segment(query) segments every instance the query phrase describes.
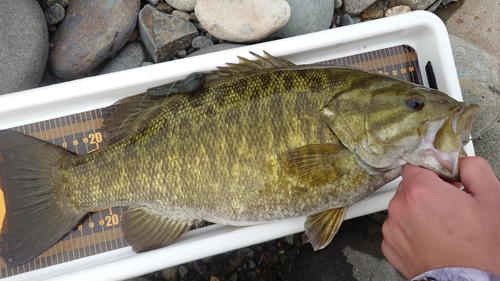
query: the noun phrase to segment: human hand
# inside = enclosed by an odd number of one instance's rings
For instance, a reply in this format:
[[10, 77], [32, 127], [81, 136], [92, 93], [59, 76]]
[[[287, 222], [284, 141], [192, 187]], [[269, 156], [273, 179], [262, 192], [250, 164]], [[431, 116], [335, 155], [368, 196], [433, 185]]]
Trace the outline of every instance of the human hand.
[[443, 180], [436, 174], [429, 170], [407, 164], [402, 169], [402, 181], [398, 187], [394, 198], [390, 201], [388, 209], [388, 218], [383, 225], [382, 232], [384, 237], [381, 248], [388, 261], [406, 277], [410, 279], [429, 270], [446, 267], [468, 267], [486, 271], [500, 275], [500, 184], [489, 164], [481, 157], [464, 157], [459, 160], [461, 180], [466, 192], [460, 190], [454, 185]]

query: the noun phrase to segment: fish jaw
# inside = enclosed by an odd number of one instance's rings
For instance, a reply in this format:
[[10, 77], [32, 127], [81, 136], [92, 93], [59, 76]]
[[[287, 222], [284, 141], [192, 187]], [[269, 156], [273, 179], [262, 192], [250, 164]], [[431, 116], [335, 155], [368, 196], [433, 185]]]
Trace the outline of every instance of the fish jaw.
[[480, 107], [472, 103], [472, 105], [465, 105], [450, 112], [451, 113], [442, 119], [426, 121], [419, 129], [419, 133], [421, 137], [421, 142], [417, 149], [410, 153], [406, 153], [402, 158], [409, 163], [427, 168], [437, 173], [444, 178], [460, 181], [458, 162], [462, 149], [469, 141], [472, 122]]

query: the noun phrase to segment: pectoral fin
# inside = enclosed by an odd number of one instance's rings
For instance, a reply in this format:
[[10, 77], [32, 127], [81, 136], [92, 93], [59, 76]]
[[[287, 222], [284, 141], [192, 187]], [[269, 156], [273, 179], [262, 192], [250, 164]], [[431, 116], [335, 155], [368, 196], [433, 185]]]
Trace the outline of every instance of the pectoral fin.
[[304, 225], [305, 231], [303, 238], [304, 243], [310, 242], [312, 245], [314, 250], [320, 250], [327, 246], [331, 241], [338, 231], [344, 219], [348, 209], [348, 207], [341, 207], [327, 210], [318, 214], [308, 216]]
[[311, 144], [289, 150], [279, 156], [279, 161], [281, 166], [288, 175], [297, 179], [301, 182], [309, 186], [316, 187], [335, 181], [343, 175], [349, 173], [350, 164], [348, 162], [352, 154], [345, 147], [339, 144]]
[[189, 230], [193, 225], [197, 225], [200, 221], [196, 220], [188, 220], [184, 221], [171, 219], [162, 214], [146, 208], [138, 207], [140, 208], [130, 208], [123, 214], [123, 224], [122, 228], [125, 240], [132, 248], [136, 252], [142, 252], [159, 248], [164, 247], [170, 244], [177, 238]]

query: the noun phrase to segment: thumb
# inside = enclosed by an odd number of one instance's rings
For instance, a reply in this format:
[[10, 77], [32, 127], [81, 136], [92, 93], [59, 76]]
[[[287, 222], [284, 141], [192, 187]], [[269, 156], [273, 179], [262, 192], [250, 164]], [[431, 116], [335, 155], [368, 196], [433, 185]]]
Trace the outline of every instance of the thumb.
[[480, 157], [463, 157], [465, 158], [460, 158], [459, 162], [461, 182], [463, 185], [466, 191], [474, 197], [490, 197], [492, 193], [500, 192], [500, 184], [494, 172], [488, 162], [484, 158]]

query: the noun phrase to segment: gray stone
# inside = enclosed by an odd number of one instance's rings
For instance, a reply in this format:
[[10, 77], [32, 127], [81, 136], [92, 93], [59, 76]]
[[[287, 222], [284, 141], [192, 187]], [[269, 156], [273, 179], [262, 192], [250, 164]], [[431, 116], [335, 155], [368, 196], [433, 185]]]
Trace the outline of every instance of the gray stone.
[[385, 17], [388, 17], [400, 14], [411, 12], [411, 9], [407, 6], [395, 6], [391, 8], [386, 10], [384, 14]]
[[354, 22], [350, 15], [346, 13], [346, 14], [343, 15], [342, 20], [342, 26], [345, 26], [349, 25], [354, 24]]
[[334, 8], [337, 9], [341, 7], [343, 3], [342, 0], [334, 0]]
[[332, 0], [302, 1], [304, 0], [287, 0], [291, 10], [290, 18], [284, 27], [275, 32], [271, 37], [274, 38], [283, 38], [295, 36], [314, 32], [329, 29], [333, 18], [334, 4]]
[[182, 264], [184, 265], [179, 265], [177, 269], [179, 273], [181, 279], [186, 280], [188, 275], [189, 270], [187, 265]]
[[476, 154], [483, 157], [488, 160], [493, 167], [497, 176], [500, 177], [500, 153], [498, 149], [500, 146], [500, 125], [498, 121], [500, 117], [500, 91], [499, 60], [494, 56], [483, 49], [472, 43], [452, 35], [450, 35], [450, 40], [452, 47], [453, 53], [463, 97], [466, 102], [480, 104], [480, 110], [473, 123], [472, 130], [472, 136]]
[[65, 8], [66, 7], [67, 7], [70, 1], [68, 0], [47, 0], [47, 6], [51, 6], [55, 4], [58, 4]]
[[174, 8], [178, 10], [187, 11], [193, 11], [196, 4], [197, 0], [165, 0], [166, 4], [167, 3]]
[[161, 272], [162, 278], [166, 281], [177, 281], [179, 278], [179, 274], [177, 268], [178, 267], [170, 267], [172, 268], [167, 268], [162, 270]]
[[444, 8], [437, 9], [436, 14], [444, 21], [449, 33], [469, 41], [476, 44], [500, 59], [500, 48], [497, 47], [500, 40], [500, 6], [498, 1], [478, 1], [468, 0], [449, 4]]
[[223, 44], [219, 44], [207, 47], [206, 48], [195, 51], [188, 55], [188, 57], [190, 57], [205, 54], [220, 51], [235, 48], [244, 46], [246, 46], [242, 44], [226, 43], [221, 43]]
[[212, 46], [214, 45], [213, 41], [209, 38], [204, 36], [196, 36], [192, 41], [192, 47], [196, 48], [197, 49], [203, 49], [207, 47]]
[[1, 0], [0, 6], [0, 94], [4, 94], [28, 89], [36, 87], [39, 83], [43, 75], [48, 55], [48, 32], [45, 18], [42, 10], [37, 2], [33, 0]]
[[68, 7], [65, 19], [59, 26], [53, 37], [54, 47], [51, 52], [51, 58], [50, 65], [55, 74], [64, 79], [69, 79], [78, 78], [83, 76], [102, 62], [107, 58], [114, 55], [124, 46], [135, 27], [140, 4], [140, 0], [118, 0], [100, 1], [72, 0]]
[[433, 4], [436, 0], [390, 0], [391, 7], [394, 6], [406, 6], [410, 7], [411, 10], [424, 10], [426, 9]]
[[191, 45], [191, 40], [195, 38], [199, 33], [192, 23], [179, 19], [178, 17], [166, 14], [155, 9], [149, 5], [147, 5], [139, 12], [139, 31], [146, 47], [146, 48], [156, 63], [166, 61], [172, 59], [179, 50], [187, 48]]
[[159, 1], [160, 0], [147, 0], [148, 2], [154, 5], [157, 5]]
[[377, 0], [344, 0], [344, 6], [345, 12], [353, 16], [359, 15], [362, 12], [375, 2]]
[[284, 26], [290, 18], [290, 5], [284, 0], [242, 0], [238, 1], [228, 0], [198, 0], [195, 7], [196, 17], [206, 30], [221, 39], [234, 42], [251, 42], [261, 40], [267, 37]]
[[133, 42], [126, 44], [115, 57], [111, 59], [101, 71], [101, 74], [115, 72], [138, 67], [144, 62], [146, 58], [146, 54], [144, 46], [141, 42], [137, 41], [133, 41]]
[[493, 123], [499, 119], [500, 115], [498, 108], [500, 108], [500, 95], [499, 97], [500, 80], [498, 72], [498, 59], [483, 49], [472, 43], [450, 34], [450, 42], [452, 46], [453, 54], [455, 62], [464, 100], [471, 103], [480, 104], [481, 110], [476, 117], [472, 131], [472, 137], [476, 138], [489, 129]]
[[178, 10], [174, 10], [172, 13], [172, 15], [176, 16], [181, 19], [185, 21], [190, 21], [190, 19], [191, 17], [189, 13], [182, 11]]
[[57, 3], [52, 5], [46, 10], [45, 15], [46, 20], [49, 25], [54, 25], [60, 22], [64, 19], [65, 15], [65, 9], [61, 5]]

